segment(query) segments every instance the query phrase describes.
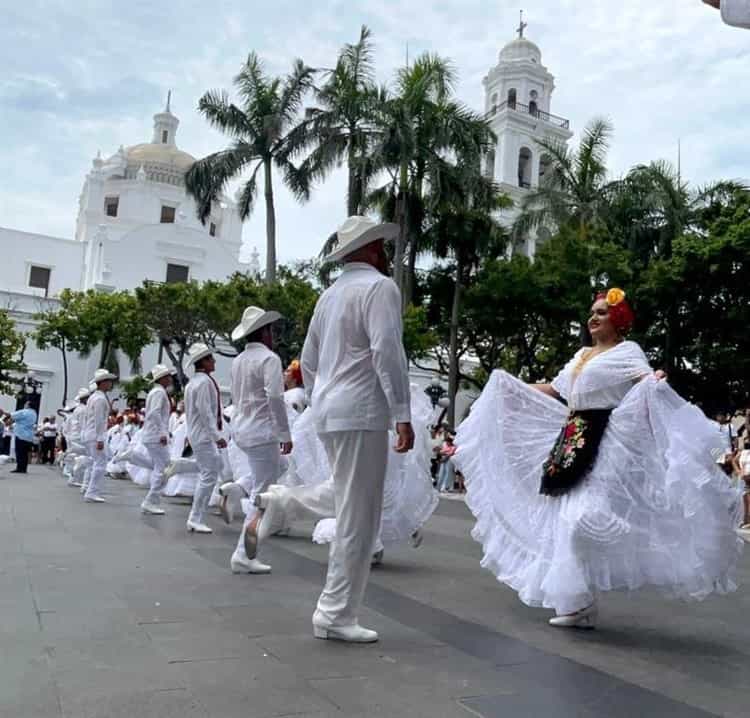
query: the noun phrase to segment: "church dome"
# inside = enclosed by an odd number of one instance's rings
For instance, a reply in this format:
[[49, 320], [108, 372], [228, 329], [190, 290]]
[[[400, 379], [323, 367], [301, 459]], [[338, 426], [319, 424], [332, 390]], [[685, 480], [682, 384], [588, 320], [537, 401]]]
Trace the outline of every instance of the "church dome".
[[524, 37], [518, 37], [506, 45], [501, 51], [499, 56], [500, 62], [514, 62], [527, 60], [539, 64], [541, 63], [541, 51], [537, 45]]
[[148, 170], [150, 165], [155, 165], [183, 173], [187, 171], [196, 160], [192, 155], [179, 149], [173, 145], [149, 143], [143, 143], [126, 148], [125, 153], [128, 165], [143, 166]]

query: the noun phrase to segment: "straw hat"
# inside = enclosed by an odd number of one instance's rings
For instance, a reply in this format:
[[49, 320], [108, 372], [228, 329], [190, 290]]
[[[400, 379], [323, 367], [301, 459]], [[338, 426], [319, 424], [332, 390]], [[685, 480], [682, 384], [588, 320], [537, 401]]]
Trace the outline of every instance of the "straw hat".
[[267, 311], [255, 306], [250, 306], [245, 309], [240, 323], [236, 326], [231, 335], [232, 341], [236, 342], [266, 325], [274, 322], [281, 318], [281, 314], [275, 311]]
[[114, 374], [113, 374], [106, 369], [101, 368], [96, 370], [93, 378], [92, 383], [97, 384], [104, 381], [110, 380], [115, 381], [118, 377]]
[[152, 368], [150, 373], [152, 377], [152, 381], [155, 382], [164, 377], [167, 376], [176, 374], [176, 371], [162, 364], [157, 364]]
[[213, 349], [203, 343], [199, 342], [190, 346], [188, 353], [188, 362], [193, 366], [202, 359], [213, 354]]
[[379, 224], [367, 217], [354, 215], [347, 218], [337, 231], [337, 244], [333, 251], [323, 258], [323, 263], [338, 262], [359, 249], [373, 242], [381, 239], [388, 241], [395, 239], [399, 231], [399, 226], [394, 223], [387, 223]]

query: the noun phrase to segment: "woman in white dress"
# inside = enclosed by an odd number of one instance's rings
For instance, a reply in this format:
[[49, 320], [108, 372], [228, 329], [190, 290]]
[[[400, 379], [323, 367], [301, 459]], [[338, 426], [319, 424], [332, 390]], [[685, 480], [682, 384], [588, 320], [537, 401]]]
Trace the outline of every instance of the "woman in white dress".
[[684, 401], [652, 369], [638, 344], [624, 339], [634, 317], [621, 289], [597, 296], [588, 325], [594, 347], [581, 349], [550, 384], [528, 386], [502, 371], [495, 371], [458, 432], [456, 462], [466, 480], [467, 504], [478, 520], [472, 534], [484, 549], [482, 565], [516, 591], [526, 605], [556, 609], [551, 625], [571, 627], [594, 627], [597, 615], [596, 596], [602, 591], [657, 586], [673, 597], [700, 600], [715, 592], [724, 593], [735, 590], [735, 567], [743, 546], [734, 530], [739, 507], [738, 497], [715, 464], [712, 453], [721, 442], [719, 434], [698, 408]]

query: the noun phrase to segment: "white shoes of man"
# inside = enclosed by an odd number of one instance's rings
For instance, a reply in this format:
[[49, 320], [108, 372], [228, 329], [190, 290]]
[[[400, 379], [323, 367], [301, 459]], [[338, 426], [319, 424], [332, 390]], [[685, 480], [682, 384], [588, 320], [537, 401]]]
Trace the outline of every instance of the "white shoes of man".
[[84, 497], [84, 502], [89, 503], [107, 503], [106, 499], [100, 496], [93, 496], [91, 497]]
[[243, 555], [239, 551], [235, 551], [231, 558], [231, 572], [237, 574], [243, 573], [256, 574], [267, 574], [271, 572], [271, 566], [263, 563], [256, 558], [250, 559]]
[[246, 493], [240, 485], [234, 482], [225, 482], [219, 489], [219, 493], [222, 498], [220, 506], [220, 511], [222, 516], [227, 524], [231, 524], [238, 510], [241, 506], [241, 499], [246, 497]]
[[358, 624], [347, 626], [324, 626], [313, 621], [313, 632], [315, 638], [326, 640], [335, 640], [353, 643], [370, 643], [377, 642], [379, 637], [377, 632], [363, 627]]
[[156, 506], [150, 503], [142, 502], [141, 507], [142, 513], [150, 515], [164, 515], [166, 512], [158, 506]]
[[188, 519], [186, 524], [188, 531], [201, 534], [212, 534], [213, 530], [205, 524]]
[[267, 539], [271, 536], [285, 528], [285, 513], [282, 498], [278, 495], [272, 492], [256, 495], [254, 502], [256, 507], [260, 509], [262, 513], [257, 525], [257, 543], [260, 543]]
[[556, 627], [591, 629], [595, 628], [596, 623], [598, 616], [598, 608], [594, 602], [591, 605], [574, 613], [554, 617], [549, 620], [549, 624]]

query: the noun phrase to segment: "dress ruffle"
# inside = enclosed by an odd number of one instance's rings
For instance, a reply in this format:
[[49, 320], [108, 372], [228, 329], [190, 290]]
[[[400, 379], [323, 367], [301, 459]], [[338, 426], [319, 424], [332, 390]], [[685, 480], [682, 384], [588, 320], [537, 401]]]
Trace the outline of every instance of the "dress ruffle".
[[515, 589], [524, 604], [576, 611], [600, 591], [657, 586], [673, 597], [701, 600], [712, 593], [726, 593], [735, 589], [735, 569], [743, 544], [734, 529], [739, 517], [738, 496], [714, 462], [711, 451], [720, 441], [718, 433], [697, 408], [684, 401], [665, 383], [648, 378], [636, 384], [612, 413], [594, 466], [582, 483], [560, 498], [538, 495], [542, 466], [568, 413], [565, 406], [501, 371], [495, 371], [458, 432], [455, 461], [466, 481], [467, 504], [478, 521], [471, 535], [483, 546], [482, 566], [492, 571], [499, 580]]

